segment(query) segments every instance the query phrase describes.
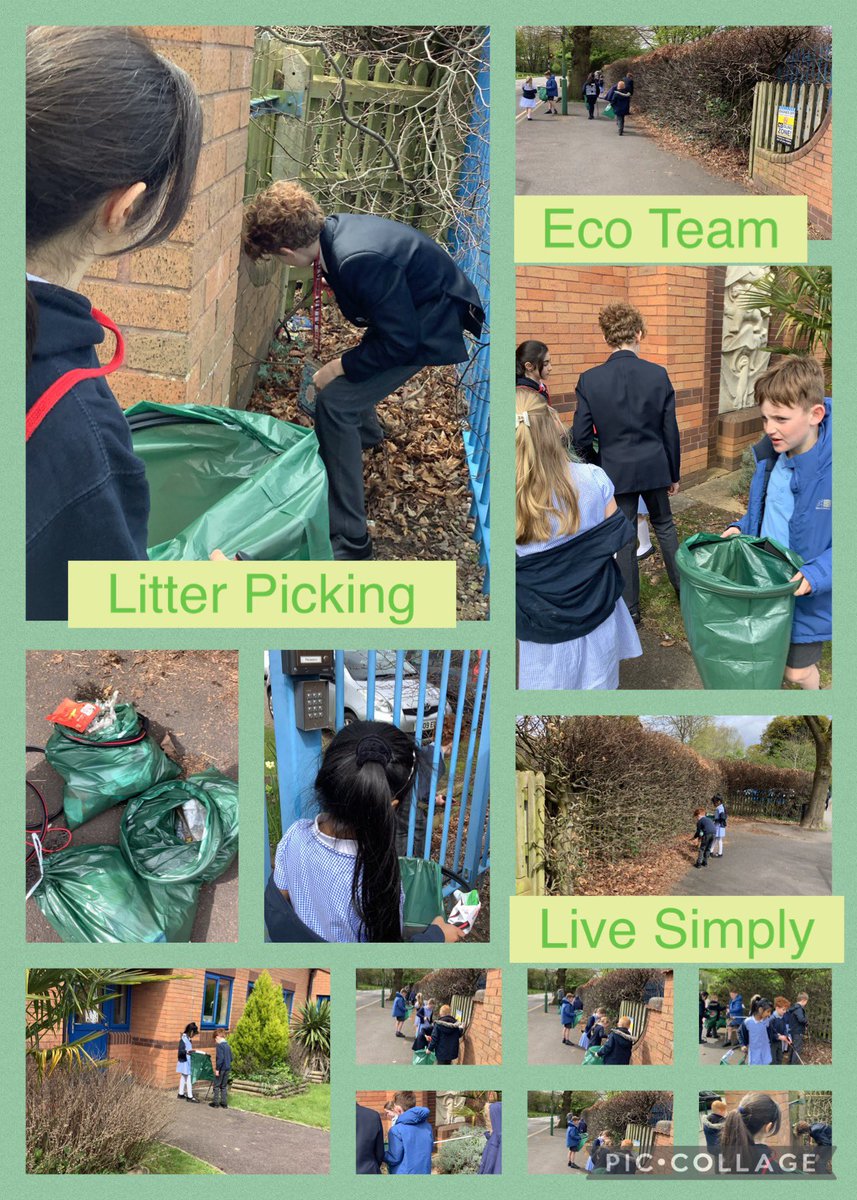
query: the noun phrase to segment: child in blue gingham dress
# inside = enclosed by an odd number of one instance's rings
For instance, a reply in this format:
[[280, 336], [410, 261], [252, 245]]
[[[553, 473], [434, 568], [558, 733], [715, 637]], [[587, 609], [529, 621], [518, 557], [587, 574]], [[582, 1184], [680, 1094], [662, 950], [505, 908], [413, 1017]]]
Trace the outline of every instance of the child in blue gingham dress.
[[[402, 797], [409, 795], [417, 779], [421, 756], [414, 737], [389, 724], [378, 722], [354, 722], [338, 732], [326, 751], [314, 785], [319, 812], [314, 819], [299, 819], [288, 828], [276, 849], [273, 879], [301, 922], [322, 939], [333, 942], [402, 941], [404, 898], [396, 842], [396, 810]], [[445, 941], [460, 940], [457, 929], [437, 917]]]
[[[329, 942], [355, 942], [367, 940], [363, 928], [363, 922], [352, 904], [352, 889], [357, 858], [357, 844], [354, 840], [330, 836], [319, 828], [319, 815], [313, 820], [298, 820], [289, 828], [276, 849], [274, 875], [275, 884], [282, 891], [287, 891], [298, 918], [314, 932]], [[400, 919], [405, 894], [400, 886]]]

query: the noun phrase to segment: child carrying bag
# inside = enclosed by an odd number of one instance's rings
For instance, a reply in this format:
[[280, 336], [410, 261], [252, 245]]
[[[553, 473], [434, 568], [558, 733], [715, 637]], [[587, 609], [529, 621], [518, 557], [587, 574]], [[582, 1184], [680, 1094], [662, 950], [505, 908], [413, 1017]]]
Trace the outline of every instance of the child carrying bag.
[[437, 1061], [435, 1053], [429, 1049], [415, 1051], [412, 1061], [412, 1065], [416, 1066], [429, 1065], [435, 1065]]
[[581, 1065], [604, 1065], [602, 1056], [599, 1047], [591, 1047], [587, 1049]]

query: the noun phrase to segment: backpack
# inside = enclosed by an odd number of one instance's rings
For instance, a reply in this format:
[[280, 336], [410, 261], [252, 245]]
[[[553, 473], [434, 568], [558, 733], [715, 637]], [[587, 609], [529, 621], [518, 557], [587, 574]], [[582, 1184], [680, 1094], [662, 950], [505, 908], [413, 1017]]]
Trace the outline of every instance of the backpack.
[[179, 1040], [177, 1054], [177, 1060], [179, 1063], [183, 1063], [187, 1062], [187, 1051], [184, 1042], [183, 1036]]

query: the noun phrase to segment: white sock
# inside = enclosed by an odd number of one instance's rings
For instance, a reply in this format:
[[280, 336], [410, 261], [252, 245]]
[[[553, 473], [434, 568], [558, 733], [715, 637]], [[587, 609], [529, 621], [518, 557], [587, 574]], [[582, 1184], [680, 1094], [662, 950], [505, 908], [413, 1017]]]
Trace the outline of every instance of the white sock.
[[639, 556], [648, 552], [652, 547], [650, 531], [647, 519], [643, 516], [638, 516], [637, 525], [637, 533], [638, 537], [637, 554]]

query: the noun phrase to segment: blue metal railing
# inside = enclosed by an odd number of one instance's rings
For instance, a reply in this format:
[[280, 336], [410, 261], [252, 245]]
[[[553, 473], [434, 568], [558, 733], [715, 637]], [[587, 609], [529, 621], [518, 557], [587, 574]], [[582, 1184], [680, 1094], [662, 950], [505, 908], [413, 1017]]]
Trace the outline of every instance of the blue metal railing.
[[[417, 836], [417, 788], [411, 798], [406, 855], [437, 860], [446, 874], [445, 895], [459, 886], [474, 886], [479, 876], [490, 867], [490, 837], [488, 817], [490, 782], [490, 680], [488, 651], [400, 651], [334, 652], [333, 687], [333, 726], [338, 732], [349, 719], [387, 720], [413, 733], [418, 745], [431, 750], [431, 771], [427, 791], [420, 797], [426, 812], [425, 835], [420, 845]], [[281, 651], [269, 651], [269, 681], [274, 724], [282, 831], [314, 810], [313, 782], [322, 757], [322, 731], [303, 732], [297, 727], [295, 698], [297, 681], [284, 673]], [[438, 782], [446, 769], [446, 797], [440, 829], [434, 828], [438, 810]], [[265, 814], [265, 882], [271, 870]]]
[[488, 330], [490, 319], [489, 128], [489, 49], [486, 41], [482, 66], [477, 76], [469, 137], [460, 175], [458, 196], [465, 202], [469, 215], [450, 238], [450, 250], [459, 265], [478, 287], [486, 314], [486, 324], [481, 343], [472, 343], [470, 360], [461, 367], [460, 385], [468, 398], [468, 423], [463, 435], [472, 496], [471, 510], [480, 563], [484, 569], [484, 592], [490, 591], [490, 503], [489, 420], [489, 365]]

